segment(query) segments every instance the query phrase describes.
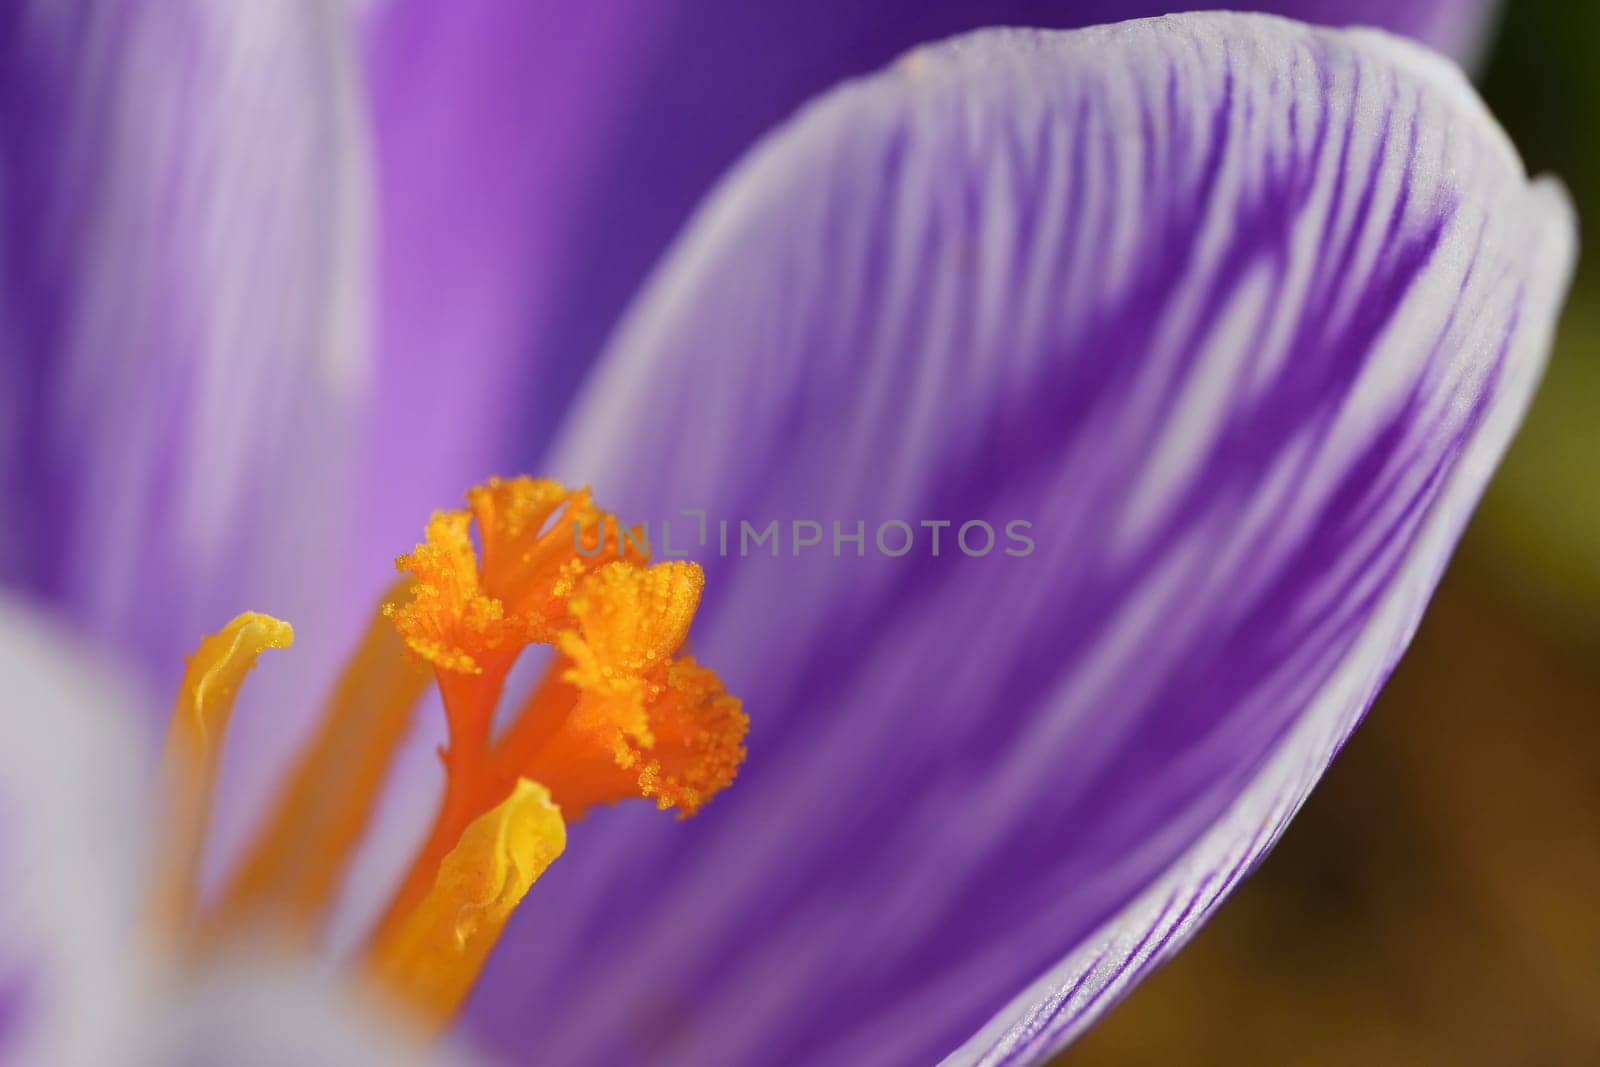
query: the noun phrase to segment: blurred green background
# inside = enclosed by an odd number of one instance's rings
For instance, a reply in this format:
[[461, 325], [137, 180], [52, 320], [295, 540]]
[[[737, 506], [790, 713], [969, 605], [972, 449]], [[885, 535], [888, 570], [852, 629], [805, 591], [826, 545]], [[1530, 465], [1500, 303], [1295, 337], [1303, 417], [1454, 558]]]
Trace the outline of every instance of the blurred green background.
[[[1519, 439], [1486, 498], [1410, 650], [1381, 699], [1267, 862], [1184, 951], [1063, 1057], [1062, 1064], [1600, 1065], [1600, 255], [1585, 252], [1543, 388]], [[1600, 249], [1600, 4], [1593, 0], [1509, 0], [1480, 85], [1533, 171], [1560, 174], [1578, 204], [1585, 250]]]

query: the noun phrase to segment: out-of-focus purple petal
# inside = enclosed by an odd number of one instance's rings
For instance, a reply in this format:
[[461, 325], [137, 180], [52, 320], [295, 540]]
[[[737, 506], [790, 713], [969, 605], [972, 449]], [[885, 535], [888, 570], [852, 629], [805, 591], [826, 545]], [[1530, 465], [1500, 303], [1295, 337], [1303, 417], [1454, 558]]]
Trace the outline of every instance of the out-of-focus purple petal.
[[149, 975], [138, 958], [139, 922], [147, 871], [141, 867], [142, 849], [150, 843], [146, 781], [151, 751], [135, 724], [139, 709], [128, 707], [127, 684], [108, 675], [35, 614], [0, 595], [0, 877], [0, 990], [12, 989], [17, 997], [9, 1031], [0, 1035], [0, 1063], [115, 1063], [144, 1007]]
[[7, 963], [8, 971], [0, 976], [0, 1063], [14, 1062], [26, 1028], [25, 1003], [28, 982], [27, 967], [24, 961], [10, 959]]
[[[28, 1043], [30, 1031], [34, 1028], [33, 979], [34, 962], [15, 946], [0, 943], [0, 1064], [19, 1063]], [[22, 837], [16, 827], [6, 823], [17, 818], [15, 807], [10, 810], [0, 809], [0, 856], [15, 855]]]
[[[990, 25], [1070, 28], [1207, 6], [1175, 0], [837, 0], [803, 5], [727, 0], [668, 3], [646, 0], [563, 6], [483, 0], [391, 0], [376, 6], [368, 42], [381, 183], [380, 404], [368, 458], [362, 561], [377, 583], [387, 574], [375, 564], [410, 544], [427, 514], [491, 468], [535, 467], [559, 417], [623, 310], [700, 198], [741, 153], [806, 100], [843, 79], [873, 71], [913, 45]], [[1464, 58], [1478, 49], [1495, 0], [1242, 0], [1229, 5], [1331, 24], [1372, 24], [1408, 35]]]
[[1559, 188], [1527, 181], [1517, 155], [1456, 70], [1397, 39], [1248, 16], [1199, 14], [1070, 34], [995, 31], [912, 54], [884, 74], [831, 93], [760, 148], [713, 197], [625, 327], [562, 443], [557, 469], [636, 522], [703, 507], [713, 522], [933, 520], [1032, 521], [1031, 556], [967, 558], [952, 546], [888, 559], [873, 549], [725, 559], [702, 547], [709, 580], [694, 647], [744, 698], [752, 720], [748, 763], [733, 789], [681, 829], [623, 809], [591, 817], [515, 923], [472, 1015], [497, 1040], [564, 1062], [926, 1062], [960, 1048], [964, 1059], [1043, 1056], [1185, 936], [1268, 845], [1392, 667], [1536, 379], [1573, 253], [1571, 213]]
[[[594, 353], [554, 352], [541, 340], [561, 316], [574, 257], [599, 253], [619, 236], [613, 229], [584, 233], [578, 213], [607, 139], [625, 116], [620, 105], [669, 5], [637, 3], [562, 5], [471, 0], [397, 0], [382, 6], [369, 25], [370, 96], [379, 166], [379, 393], [367, 456], [363, 541], [375, 584], [393, 578], [387, 561], [413, 541], [429, 513], [520, 451], [542, 447]], [[643, 194], [652, 183], [636, 172], [633, 188]]]
[[64, 609], [76, 623], [150, 665], [158, 686], [175, 680], [195, 639], [248, 605], [292, 616], [317, 634], [346, 561], [333, 546], [349, 522], [350, 427], [366, 373], [366, 179], [350, 14], [336, 0], [291, 0], [269, 4], [35, 2], [9, 5], [0, 20], [0, 496], [0, 579]]

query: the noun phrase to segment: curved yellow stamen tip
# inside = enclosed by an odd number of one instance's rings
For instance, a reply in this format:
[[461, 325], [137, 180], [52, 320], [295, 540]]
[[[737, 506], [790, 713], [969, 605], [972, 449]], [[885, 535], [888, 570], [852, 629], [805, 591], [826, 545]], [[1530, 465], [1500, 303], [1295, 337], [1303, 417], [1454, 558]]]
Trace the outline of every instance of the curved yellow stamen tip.
[[161, 904], [164, 920], [172, 925], [184, 925], [193, 914], [201, 853], [209, 825], [209, 814], [223, 740], [243, 680], [266, 648], [287, 648], [294, 639], [290, 624], [261, 613], [244, 613], [202, 640], [188, 662], [169, 725], [165, 753], [164, 774], [170, 808]]
[[437, 1029], [449, 1021], [466, 997], [511, 914], [536, 879], [562, 852], [566, 843], [565, 823], [544, 786], [519, 778], [508, 797], [469, 824], [455, 846], [441, 861], [433, 887], [390, 936], [374, 944], [370, 960], [371, 972], [383, 987], [409, 1005], [428, 1028]]
[[224, 731], [242, 682], [262, 652], [269, 648], [287, 648], [293, 644], [293, 628], [289, 623], [261, 613], [247, 612], [237, 616], [219, 631], [204, 638], [189, 660], [174, 711], [173, 729], [184, 728], [184, 735], [202, 745]]

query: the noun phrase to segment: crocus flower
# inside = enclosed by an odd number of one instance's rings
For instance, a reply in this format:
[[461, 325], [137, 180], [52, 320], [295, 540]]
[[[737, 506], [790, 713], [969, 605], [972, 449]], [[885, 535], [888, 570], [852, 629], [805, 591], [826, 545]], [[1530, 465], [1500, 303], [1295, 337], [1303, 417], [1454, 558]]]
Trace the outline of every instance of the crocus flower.
[[[925, 50], [825, 96], [762, 143], [708, 200], [627, 318], [561, 430], [548, 467], [632, 520], [701, 513], [790, 530], [781, 558], [699, 548], [706, 584], [693, 647], [752, 711], [748, 761], [736, 785], [688, 824], [664, 827], [639, 805], [591, 813], [504, 930], [467, 1016], [470, 1028], [503, 1051], [557, 1062], [1034, 1060], [1061, 1046], [1186, 938], [1271, 844], [1391, 669], [1536, 380], [1572, 257], [1572, 218], [1559, 188], [1527, 180], [1513, 149], [1448, 62], [1391, 38], [1248, 16], [1195, 15], [1072, 33], [993, 30]], [[6, 729], [31, 738], [0, 811], [72, 810], [39, 768], [100, 744], [99, 728], [39, 745], [32, 724], [8, 715]], [[0, 976], [13, 1018], [48, 1000], [48, 949], [101, 949], [40, 922], [16, 979]], [[30, 641], [6, 668], [39, 684], [30, 707], [115, 705], [50, 670], [55, 642]], [[340, 205], [346, 168], [301, 187], [278, 155], [249, 158], [270, 203]], [[1028, 551], [972, 550], [960, 527], [1026, 521]], [[327, 225], [277, 233], [286, 261], [325, 265]], [[414, 625], [397, 632], [444, 672], [464, 664]], [[337, 350], [313, 306], [288, 316], [322, 354]], [[92, 884], [76, 841], [60, 861], [71, 874], [38, 886]], [[816, 522], [845, 552], [802, 546], [796, 522]], [[136, 924], [101, 911], [92, 931], [112, 943]], [[284, 440], [313, 457], [326, 445], [278, 424]], [[903, 526], [916, 541], [899, 554], [874, 536]], [[272, 15], [286, 53], [303, 57], [287, 16]], [[74, 842], [73, 821], [56, 818], [47, 839]], [[126, 774], [82, 760], [94, 783]]]

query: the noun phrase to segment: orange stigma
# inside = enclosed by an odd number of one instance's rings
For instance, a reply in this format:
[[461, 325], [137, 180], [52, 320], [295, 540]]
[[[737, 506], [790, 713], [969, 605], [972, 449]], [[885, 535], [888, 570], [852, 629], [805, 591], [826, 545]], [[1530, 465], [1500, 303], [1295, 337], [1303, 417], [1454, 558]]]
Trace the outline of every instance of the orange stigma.
[[[682, 653], [705, 580], [697, 564], [675, 561], [651, 566], [638, 545], [587, 494], [548, 480], [494, 479], [468, 492], [469, 509], [434, 514], [422, 544], [396, 562], [406, 578], [391, 592], [325, 708], [322, 721], [254, 844], [210, 914], [195, 918], [194, 878], [226, 718], [239, 684], [260, 648], [287, 643], [287, 626], [265, 616], [244, 616], [200, 645], [178, 703], [168, 747], [177, 828], [164, 911], [215, 939], [244, 924], [267, 922], [299, 941], [313, 941], [326, 920], [412, 717], [429, 666], [443, 698], [448, 740], [440, 752], [446, 777], [439, 810], [418, 855], [398, 885], [364, 953], [366, 974], [431, 1030], [445, 1026], [465, 999], [507, 920], [539, 875], [565, 850], [568, 826], [594, 807], [637, 796], [689, 817], [732, 781], [743, 758], [747, 718], [715, 673]], [[502, 729], [495, 728], [511, 667], [530, 644], [554, 649], [546, 674]]]

